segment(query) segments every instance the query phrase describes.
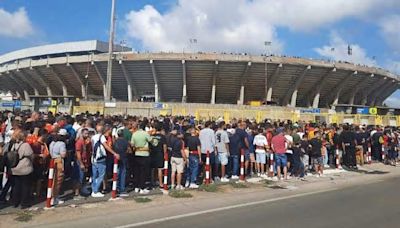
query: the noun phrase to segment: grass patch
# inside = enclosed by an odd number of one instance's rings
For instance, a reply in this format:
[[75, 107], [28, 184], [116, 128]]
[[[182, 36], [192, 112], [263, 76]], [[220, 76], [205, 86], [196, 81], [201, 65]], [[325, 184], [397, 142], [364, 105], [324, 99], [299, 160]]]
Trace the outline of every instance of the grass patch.
[[200, 185], [198, 190], [201, 191], [211, 192], [215, 192], [219, 191], [219, 189], [217, 185], [213, 184], [208, 184], [210, 185]]
[[33, 217], [33, 213], [29, 211], [21, 211], [17, 213], [17, 217], [13, 220], [20, 222], [27, 222], [31, 221]]
[[232, 182], [230, 183], [233, 188], [249, 188], [247, 187], [249, 186], [244, 183], [240, 183]]
[[173, 190], [169, 192], [169, 196], [176, 198], [189, 198], [193, 197], [193, 195], [189, 193], [182, 191]]
[[134, 198], [135, 202], [140, 203], [147, 203], [152, 201], [152, 199], [145, 197], [136, 197]]

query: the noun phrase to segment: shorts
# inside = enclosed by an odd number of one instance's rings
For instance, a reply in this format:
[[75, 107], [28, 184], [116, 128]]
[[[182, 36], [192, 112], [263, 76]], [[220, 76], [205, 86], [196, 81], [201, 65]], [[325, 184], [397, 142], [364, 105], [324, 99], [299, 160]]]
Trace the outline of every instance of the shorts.
[[318, 165], [322, 166], [323, 164], [323, 157], [318, 157], [316, 158], [312, 158], [312, 164], [314, 165]]
[[226, 165], [228, 164], [228, 154], [226, 153], [218, 153], [218, 163], [225, 166]]
[[162, 153], [154, 153], [153, 155], [152, 153], [150, 157], [151, 161], [151, 168], [163, 168], [164, 166], [164, 157]]
[[176, 173], [182, 174], [184, 170], [184, 163], [183, 158], [171, 157], [171, 169], [172, 173], [178, 172]]
[[[210, 154], [210, 165], [214, 165], [215, 163], [215, 154], [216, 153], [212, 152]], [[206, 162], [206, 154], [204, 153], [203, 154], [202, 152], [201, 157], [202, 162], [205, 166]]]
[[287, 158], [286, 154], [275, 154], [275, 160], [276, 166], [282, 167], [286, 167], [287, 165]]
[[257, 163], [264, 164], [266, 164], [266, 153], [256, 153], [256, 159]]

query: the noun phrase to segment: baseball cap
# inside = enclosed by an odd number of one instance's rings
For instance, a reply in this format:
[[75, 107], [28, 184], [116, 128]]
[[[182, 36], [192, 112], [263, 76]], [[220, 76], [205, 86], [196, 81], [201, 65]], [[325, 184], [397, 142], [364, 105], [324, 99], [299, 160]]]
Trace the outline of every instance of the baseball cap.
[[59, 129], [58, 134], [59, 135], [64, 136], [68, 135], [68, 133], [66, 129]]

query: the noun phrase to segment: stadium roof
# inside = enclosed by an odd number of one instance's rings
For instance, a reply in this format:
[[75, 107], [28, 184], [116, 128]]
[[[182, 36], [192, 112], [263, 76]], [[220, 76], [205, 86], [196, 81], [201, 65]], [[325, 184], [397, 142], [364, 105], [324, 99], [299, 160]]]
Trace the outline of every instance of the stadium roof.
[[[362, 105], [374, 106], [381, 105], [386, 98], [399, 88], [399, 77], [383, 69], [342, 62], [336, 62], [290, 57], [241, 55], [209, 53], [146, 53], [116, 52], [114, 56], [112, 86], [112, 96], [119, 101], [132, 101], [143, 96], [154, 96], [157, 101], [176, 102], [243, 104], [254, 100], [271, 102], [281, 106], [328, 107], [339, 104]], [[86, 41], [84, 42], [55, 44], [16, 51], [0, 57], [0, 90], [11, 91], [27, 98], [31, 95], [64, 95], [103, 100], [106, 77], [108, 56], [105, 52], [107, 44], [99, 41]]]

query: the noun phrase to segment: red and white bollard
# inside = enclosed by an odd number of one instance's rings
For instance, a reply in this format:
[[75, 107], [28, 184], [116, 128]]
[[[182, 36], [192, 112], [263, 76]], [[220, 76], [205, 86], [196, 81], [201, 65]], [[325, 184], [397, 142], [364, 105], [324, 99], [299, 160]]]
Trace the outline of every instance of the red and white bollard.
[[114, 158], [113, 172], [112, 189], [112, 199], [116, 199], [117, 197], [117, 188], [118, 172], [118, 159], [116, 158]]
[[49, 166], [48, 179], [47, 197], [46, 198], [46, 208], [48, 209], [52, 207], [53, 184], [54, 174], [54, 159], [51, 159], [50, 162]]
[[369, 164], [373, 163], [372, 162], [372, 157], [371, 146], [369, 143], [368, 147], [367, 162]]
[[166, 191], [168, 191], [168, 154], [166, 151], [164, 154], [164, 160], [163, 177], [163, 189]]
[[382, 158], [382, 162], [385, 162], [385, 149], [383, 145], [382, 144], [382, 149], [381, 154]]
[[274, 155], [272, 151], [271, 150], [269, 161], [269, 169], [268, 176], [270, 177], [274, 177]]
[[336, 165], [336, 169], [339, 169], [340, 167], [340, 161], [339, 150], [339, 146], [337, 146], [335, 153], [335, 157], [336, 163], [335, 161]]
[[245, 179], [245, 154], [244, 149], [241, 149], [240, 160], [240, 181], [244, 181]]
[[210, 184], [210, 154], [208, 150], [206, 153], [206, 157], [205, 172], [205, 184], [208, 184], [206, 185]]
[[8, 177], [7, 168], [8, 167], [4, 166], [4, 169], [2, 181], [2, 187], [4, 188], [8, 180]]

